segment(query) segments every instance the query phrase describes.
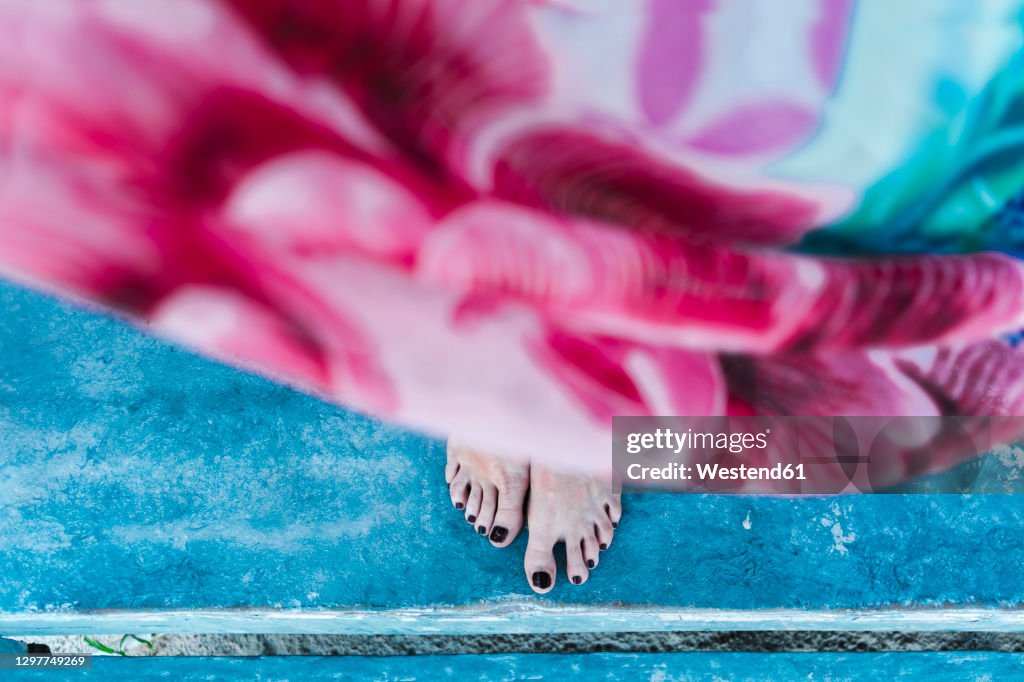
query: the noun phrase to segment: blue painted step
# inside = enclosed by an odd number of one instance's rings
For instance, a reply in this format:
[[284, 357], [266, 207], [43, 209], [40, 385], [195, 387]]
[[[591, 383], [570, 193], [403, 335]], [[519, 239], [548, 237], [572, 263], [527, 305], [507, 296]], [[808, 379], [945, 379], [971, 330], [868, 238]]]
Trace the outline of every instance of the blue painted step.
[[[325, 609], [382, 609], [465, 604], [530, 596], [521, 565], [523, 542], [500, 552], [475, 535], [449, 504], [442, 478], [443, 444], [363, 418], [257, 377], [226, 368], [139, 333], [126, 324], [0, 283], [0, 544], [0, 611], [29, 616], [39, 610], [271, 607]], [[562, 584], [536, 603], [651, 604], [674, 607], [831, 609], [900, 604], [1018, 605], [1024, 598], [1024, 505], [1015, 496], [892, 495], [803, 500], [639, 494], [626, 499], [627, 515], [599, 568], [583, 588]]]
[[1024, 674], [1024, 655], [996, 653], [949, 653], [774, 654], [736, 653], [613, 654], [536, 654], [388, 657], [137, 658], [95, 657], [92, 669], [79, 671], [25, 670], [11, 672], [3, 679], [52, 681], [56, 679], [146, 682], [150, 680], [286, 680], [293, 682], [304, 680], [399, 680], [406, 682], [445, 680], [586, 680], [641, 679], [662, 682], [797, 680], [880, 680], [979, 681], [1020, 679]]

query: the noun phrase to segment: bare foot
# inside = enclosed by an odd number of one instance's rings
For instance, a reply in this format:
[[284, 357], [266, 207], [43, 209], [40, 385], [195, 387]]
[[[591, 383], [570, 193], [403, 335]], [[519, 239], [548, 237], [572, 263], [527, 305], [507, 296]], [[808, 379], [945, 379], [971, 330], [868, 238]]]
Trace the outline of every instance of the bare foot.
[[621, 516], [620, 496], [612, 493], [612, 482], [589, 477], [561, 473], [533, 464], [530, 469], [530, 498], [528, 510], [529, 539], [525, 557], [525, 567], [527, 578], [535, 592], [543, 594], [551, 590], [555, 582], [556, 567], [553, 549], [557, 543], [564, 542], [566, 554], [566, 568], [568, 580], [577, 586], [586, 582], [590, 571], [599, 563], [599, 551], [608, 548]]
[[456, 508], [465, 512], [466, 520], [473, 525], [476, 532], [489, 538], [492, 545], [504, 548], [515, 539], [523, 525], [525, 500], [530, 481], [529, 464], [489, 456], [449, 441], [447, 448], [447, 463], [445, 475], [452, 501]]

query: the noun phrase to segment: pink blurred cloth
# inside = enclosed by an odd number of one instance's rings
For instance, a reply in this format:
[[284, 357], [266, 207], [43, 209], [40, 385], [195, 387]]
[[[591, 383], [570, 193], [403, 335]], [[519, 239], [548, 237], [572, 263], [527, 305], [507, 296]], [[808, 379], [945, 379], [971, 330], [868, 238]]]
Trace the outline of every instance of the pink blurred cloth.
[[727, 97], [701, 85], [730, 80], [721, 42], [702, 18], [713, 3], [651, 1], [628, 13], [611, 8], [589, 23], [584, 4], [567, 2], [211, 0], [6, 0], [0, 3], [0, 266], [10, 277], [118, 309], [201, 351], [371, 414], [509, 456], [539, 458], [555, 466], [587, 471], [608, 469], [612, 415], [827, 414], [855, 415], [1024, 414], [1021, 353], [995, 337], [1024, 323], [1024, 270], [1018, 261], [996, 254], [844, 260], [797, 255], [784, 249], [854, 205], [856, 192], [817, 181], [781, 181], [759, 170], [807, 142], [836, 86], [850, 2], [805, 2], [816, 18], [793, 23], [808, 78], [745, 90], [740, 79]]

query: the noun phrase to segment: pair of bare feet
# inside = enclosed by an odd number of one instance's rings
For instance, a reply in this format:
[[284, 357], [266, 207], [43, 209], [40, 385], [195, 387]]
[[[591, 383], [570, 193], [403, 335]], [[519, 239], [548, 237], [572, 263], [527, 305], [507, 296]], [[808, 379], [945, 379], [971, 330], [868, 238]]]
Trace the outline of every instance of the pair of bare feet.
[[528, 529], [528, 541], [524, 562], [528, 582], [536, 593], [546, 593], [552, 589], [556, 580], [555, 546], [561, 543], [565, 546], [567, 579], [575, 585], [583, 585], [599, 562], [599, 553], [609, 547], [621, 516], [620, 496], [612, 493], [609, 481], [558, 472], [538, 465], [496, 458], [449, 441], [445, 476], [454, 506], [461, 511], [477, 533], [488, 538], [493, 546], [503, 548], [512, 543], [526, 522]]

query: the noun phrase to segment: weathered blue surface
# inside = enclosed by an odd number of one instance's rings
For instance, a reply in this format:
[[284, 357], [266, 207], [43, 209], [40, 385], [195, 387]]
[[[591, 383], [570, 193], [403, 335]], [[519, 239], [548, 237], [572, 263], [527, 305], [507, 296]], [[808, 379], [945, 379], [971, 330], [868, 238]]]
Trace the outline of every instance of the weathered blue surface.
[[6, 638], [0, 638], [0, 654], [7, 654], [12, 653], [19, 654], [27, 652], [27, 647], [25, 643], [20, 641]]
[[792, 680], [842, 682], [849, 680], [896, 680], [900, 679], [982, 681], [1020, 679], [1024, 674], [1024, 654], [951, 653], [774, 654], [734, 653], [615, 654], [531, 654], [460, 656], [358, 657], [172, 658], [94, 658], [92, 669], [65, 672], [25, 670], [8, 673], [10, 680], [102, 680], [106, 682], [162, 680], [257, 680], [279, 682], [296, 682], [302, 680], [400, 680], [406, 682], [445, 680], [492, 682], [503, 680], [648, 680], [652, 682], [668, 682]]
[[[521, 564], [523, 542], [500, 552], [475, 535], [448, 502], [442, 476], [443, 444], [370, 421], [293, 391], [216, 364], [143, 335], [125, 324], [0, 284], [0, 586], [0, 610], [265, 606], [335, 608], [381, 608], [465, 603], [529, 594]], [[881, 496], [794, 500], [645, 494], [626, 499], [627, 514], [612, 547], [585, 587], [562, 584], [540, 602], [624, 603], [733, 608], [793, 607], [810, 609], [916, 603], [1019, 604], [1024, 601], [1024, 499], [1013, 496]]]

